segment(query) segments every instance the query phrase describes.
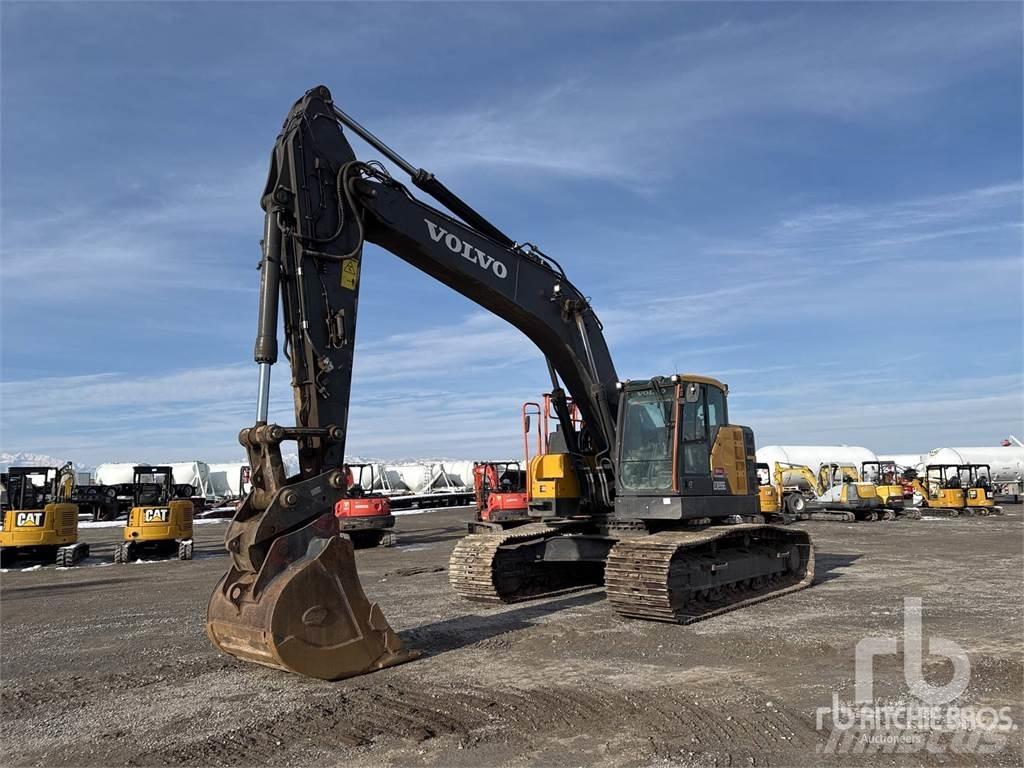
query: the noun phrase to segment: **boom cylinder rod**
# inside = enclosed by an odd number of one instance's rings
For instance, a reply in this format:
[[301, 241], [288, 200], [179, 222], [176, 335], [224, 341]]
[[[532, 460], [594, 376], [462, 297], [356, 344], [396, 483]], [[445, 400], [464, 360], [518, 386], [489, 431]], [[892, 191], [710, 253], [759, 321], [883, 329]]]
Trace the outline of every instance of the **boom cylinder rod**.
[[405, 160], [381, 140], [342, 110], [332, 104], [333, 109], [339, 121], [384, 155], [411, 177], [415, 177], [419, 171]]
[[338, 120], [408, 174], [415, 186], [433, 197], [476, 230], [506, 247], [514, 247], [515, 243], [512, 239], [449, 189], [429, 171], [414, 167], [377, 137], [342, 110], [332, 103], [332, 107]]
[[254, 348], [254, 359], [259, 366], [259, 379], [257, 403], [257, 422], [266, 423], [269, 407], [270, 369], [277, 359], [278, 351], [277, 329], [280, 286], [280, 269], [281, 233], [274, 220], [274, 211], [266, 212], [260, 287], [257, 337]]
[[259, 378], [257, 404], [257, 423], [264, 424], [268, 421], [271, 363], [259, 363]]

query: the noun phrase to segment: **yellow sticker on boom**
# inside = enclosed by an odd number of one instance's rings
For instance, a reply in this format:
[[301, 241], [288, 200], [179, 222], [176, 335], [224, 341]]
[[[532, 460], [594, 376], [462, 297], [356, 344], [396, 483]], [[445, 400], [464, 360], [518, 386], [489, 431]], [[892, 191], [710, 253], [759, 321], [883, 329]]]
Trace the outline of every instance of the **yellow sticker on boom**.
[[359, 264], [357, 259], [345, 259], [342, 263], [340, 278], [340, 283], [343, 288], [355, 290], [358, 282], [359, 272]]

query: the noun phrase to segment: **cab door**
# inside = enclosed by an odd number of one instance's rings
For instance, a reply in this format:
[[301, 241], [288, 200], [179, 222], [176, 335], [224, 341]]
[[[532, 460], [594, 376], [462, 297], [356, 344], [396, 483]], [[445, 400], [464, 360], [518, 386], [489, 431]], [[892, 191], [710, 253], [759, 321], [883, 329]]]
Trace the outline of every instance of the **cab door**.
[[680, 475], [681, 479], [679, 490], [682, 496], [707, 496], [712, 494], [713, 488], [710, 465], [711, 429], [707, 416], [706, 386], [701, 383], [684, 381], [681, 388], [681, 416], [679, 432]]

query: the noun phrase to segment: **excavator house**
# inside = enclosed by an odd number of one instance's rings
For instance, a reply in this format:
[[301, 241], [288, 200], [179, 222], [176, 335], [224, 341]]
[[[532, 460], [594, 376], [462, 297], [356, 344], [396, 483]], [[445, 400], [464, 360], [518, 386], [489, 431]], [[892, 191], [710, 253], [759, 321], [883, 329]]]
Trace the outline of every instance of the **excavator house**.
[[[327, 87], [308, 91], [291, 109], [275, 144], [262, 200], [265, 220], [255, 361], [259, 368], [256, 424], [239, 434], [252, 466], [252, 488], [225, 534], [231, 567], [210, 598], [207, 629], [214, 646], [239, 658], [323, 679], [341, 679], [415, 659], [392, 629], [379, 606], [367, 600], [356, 572], [351, 539], [341, 531], [333, 509], [349, 494], [344, 459], [363, 246], [374, 243], [510, 323], [535, 343], [546, 360], [556, 421], [547, 453], [531, 460], [530, 483], [546, 483], [543, 496], [531, 493], [530, 522], [508, 530], [469, 534], [455, 546], [448, 571], [453, 589], [470, 600], [510, 603], [603, 584], [611, 607], [622, 616], [687, 624], [807, 587], [813, 579], [813, 549], [805, 531], [763, 525], [759, 512], [752, 430], [729, 422], [727, 386], [711, 377], [681, 374], [623, 381], [617, 374], [597, 314], [557, 261], [530, 244], [513, 240], [427, 172], [412, 166], [336, 106]], [[277, 361], [279, 317], [282, 321], [295, 401], [296, 426], [267, 424], [271, 366]], [[448, 211], [421, 202], [379, 162], [357, 159], [344, 131], [358, 135], [411, 179], [412, 185]], [[280, 444], [297, 442], [300, 471], [286, 477]]]

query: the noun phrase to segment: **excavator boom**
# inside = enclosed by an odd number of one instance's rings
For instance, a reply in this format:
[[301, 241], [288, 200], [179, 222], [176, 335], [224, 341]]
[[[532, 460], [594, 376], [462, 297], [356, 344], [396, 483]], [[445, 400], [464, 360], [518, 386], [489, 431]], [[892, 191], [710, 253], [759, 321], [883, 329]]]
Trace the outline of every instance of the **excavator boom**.
[[[238, 436], [248, 454], [253, 488], [229, 526], [225, 541], [233, 565], [211, 597], [207, 631], [216, 647], [245, 659], [332, 680], [411, 659], [375, 604], [366, 599], [355, 570], [350, 540], [338, 531], [332, 509], [346, 495], [344, 457], [363, 245], [368, 241], [382, 247], [511, 323], [536, 343], [549, 362], [556, 409], [568, 435], [575, 435], [559, 376], [588, 423], [587, 446], [568, 446], [595, 506], [609, 507], [617, 377], [598, 319], [587, 300], [555, 262], [530, 245], [515, 243], [428, 173], [414, 168], [335, 106], [326, 86], [309, 90], [291, 109], [274, 146], [261, 204], [265, 212], [258, 326], [254, 355], [260, 371], [256, 423]], [[279, 314], [283, 320], [286, 353], [292, 369], [296, 427], [268, 424], [270, 370], [277, 359]], [[417, 200], [379, 165], [359, 162], [342, 129], [346, 125], [411, 175], [413, 183], [459, 215], [462, 220]], [[287, 440], [298, 443], [299, 475], [286, 478], [280, 445]], [[582, 453], [606, 459], [588, 464]]]

